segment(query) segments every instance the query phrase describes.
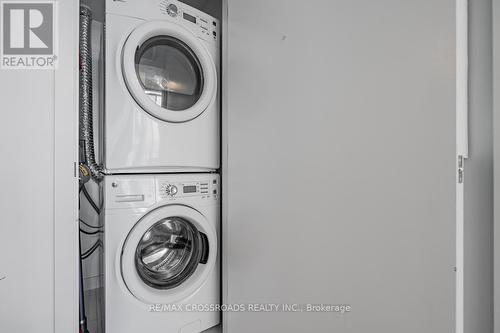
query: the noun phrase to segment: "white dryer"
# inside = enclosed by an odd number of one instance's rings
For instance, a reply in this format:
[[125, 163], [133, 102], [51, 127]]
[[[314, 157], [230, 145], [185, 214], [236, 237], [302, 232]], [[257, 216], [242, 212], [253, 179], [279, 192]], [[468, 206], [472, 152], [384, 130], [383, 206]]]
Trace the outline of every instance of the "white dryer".
[[106, 177], [103, 183], [105, 236], [104, 241], [105, 289], [105, 331], [111, 333], [164, 332], [175, 333], [182, 332], [197, 333], [219, 324], [220, 314], [218, 307], [220, 303], [220, 266], [218, 239], [220, 218], [219, 191], [219, 175], [206, 174], [160, 175], [130, 175]]
[[103, 148], [103, 161], [105, 168], [114, 173], [202, 172], [219, 168], [220, 116], [219, 86], [220, 36], [220, 24], [218, 20], [184, 3], [168, 0], [118, 1], [107, 0], [105, 37], [105, 100]]

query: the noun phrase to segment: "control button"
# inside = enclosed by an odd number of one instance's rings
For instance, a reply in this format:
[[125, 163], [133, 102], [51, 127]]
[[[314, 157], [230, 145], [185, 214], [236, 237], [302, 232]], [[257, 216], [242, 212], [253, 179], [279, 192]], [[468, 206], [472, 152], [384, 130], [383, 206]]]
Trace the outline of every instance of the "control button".
[[178, 14], [178, 7], [174, 4], [169, 4], [166, 9], [167, 12], [169, 16], [174, 17], [176, 17]]
[[170, 196], [175, 196], [178, 192], [178, 190], [176, 186], [174, 185], [168, 184], [165, 189], [165, 193]]

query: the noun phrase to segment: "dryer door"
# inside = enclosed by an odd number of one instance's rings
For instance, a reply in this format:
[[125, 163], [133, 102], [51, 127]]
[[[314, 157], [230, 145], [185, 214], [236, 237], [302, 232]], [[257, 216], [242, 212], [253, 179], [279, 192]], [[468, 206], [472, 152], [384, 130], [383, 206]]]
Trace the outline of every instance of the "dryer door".
[[168, 122], [183, 122], [191, 120], [202, 114], [215, 99], [217, 92], [217, 76], [215, 64], [210, 53], [201, 40], [186, 29], [173, 23], [158, 21], [144, 23], [132, 32], [125, 43], [122, 53], [122, 67], [125, 83], [135, 101], [146, 111], [155, 117]]
[[172, 205], [155, 210], [140, 220], [130, 232], [124, 244], [121, 259], [121, 268], [124, 281], [130, 292], [138, 299], [148, 304], [159, 303], [167, 304], [177, 302], [192, 294], [201, 287], [214, 267], [217, 249], [217, 243], [215, 231], [199, 212], [189, 207], [178, 205]]

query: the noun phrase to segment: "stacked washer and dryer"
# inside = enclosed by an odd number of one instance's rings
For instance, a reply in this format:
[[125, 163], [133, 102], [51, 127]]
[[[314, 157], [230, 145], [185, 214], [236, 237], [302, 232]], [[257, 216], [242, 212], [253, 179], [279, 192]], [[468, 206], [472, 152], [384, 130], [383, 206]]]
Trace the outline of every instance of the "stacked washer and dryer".
[[105, 325], [106, 333], [135, 333], [140, 332], [191, 333], [203, 331], [220, 323], [220, 314], [214, 306], [220, 303], [220, 268], [219, 243], [220, 215], [220, 179], [217, 173], [220, 163], [220, 104], [219, 97], [220, 21], [181, 2], [156, 0], [138, 1], [106, 1], [105, 56], [105, 110], [103, 120], [102, 160], [105, 174], [102, 184], [104, 199], [103, 217], [104, 221]]

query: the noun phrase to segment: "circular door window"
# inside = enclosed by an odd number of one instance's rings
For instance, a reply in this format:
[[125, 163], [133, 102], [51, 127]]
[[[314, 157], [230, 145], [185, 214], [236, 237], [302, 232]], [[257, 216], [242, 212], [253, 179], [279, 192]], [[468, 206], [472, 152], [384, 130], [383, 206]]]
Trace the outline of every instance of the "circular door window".
[[193, 274], [200, 263], [205, 263], [208, 256], [208, 242], [206, 236], [198, 231], [189, 221], [179, 217], [169, 217], [158, 222], [148, 229], [144, 234], [138, 244], [135, 256], [136, 268], [139, 275], [144, 282], [151, 287], [158, 289], [169, 289], [177, 287], [188, 279]]
[[144, 24], [135, 29], [127, 39], [123, 48], [121, 61], [124, 78], [128, 89], [132, 96], [142, 109], [159, 119], [171, 122], [183, 122], [191, 120], [202, 114], [214, 100], [217, 93], [217, 73], [212, 57], [202, 41], [186, 29], [173, 23], [161, 21], [153, 21]]
[[203, 75], [200, 63], [193, 51], [183, 42], [178, 39], [167, 36], [152, 37], [147, 41], [137, 50], [135, 60], [137, 76], [143, 88], [145, 94], [150, 98], [159, 106], [165, 109], [175, 111], [183, 111], [192, 107], [199, 99], [203, 90]]
[[118, 255], [119, 268], [126, 287], [134, 297], [147, 304], [165, 304], [178, 302], [194, 293], [203, 285], [214, 268], [217, 255], [217, 238], [215, 227], [198, 211], [187, 206], [179, 205], [168, 205], [152, 211], [139, 220], [129, 233], [123, 244], [122, 250]]

